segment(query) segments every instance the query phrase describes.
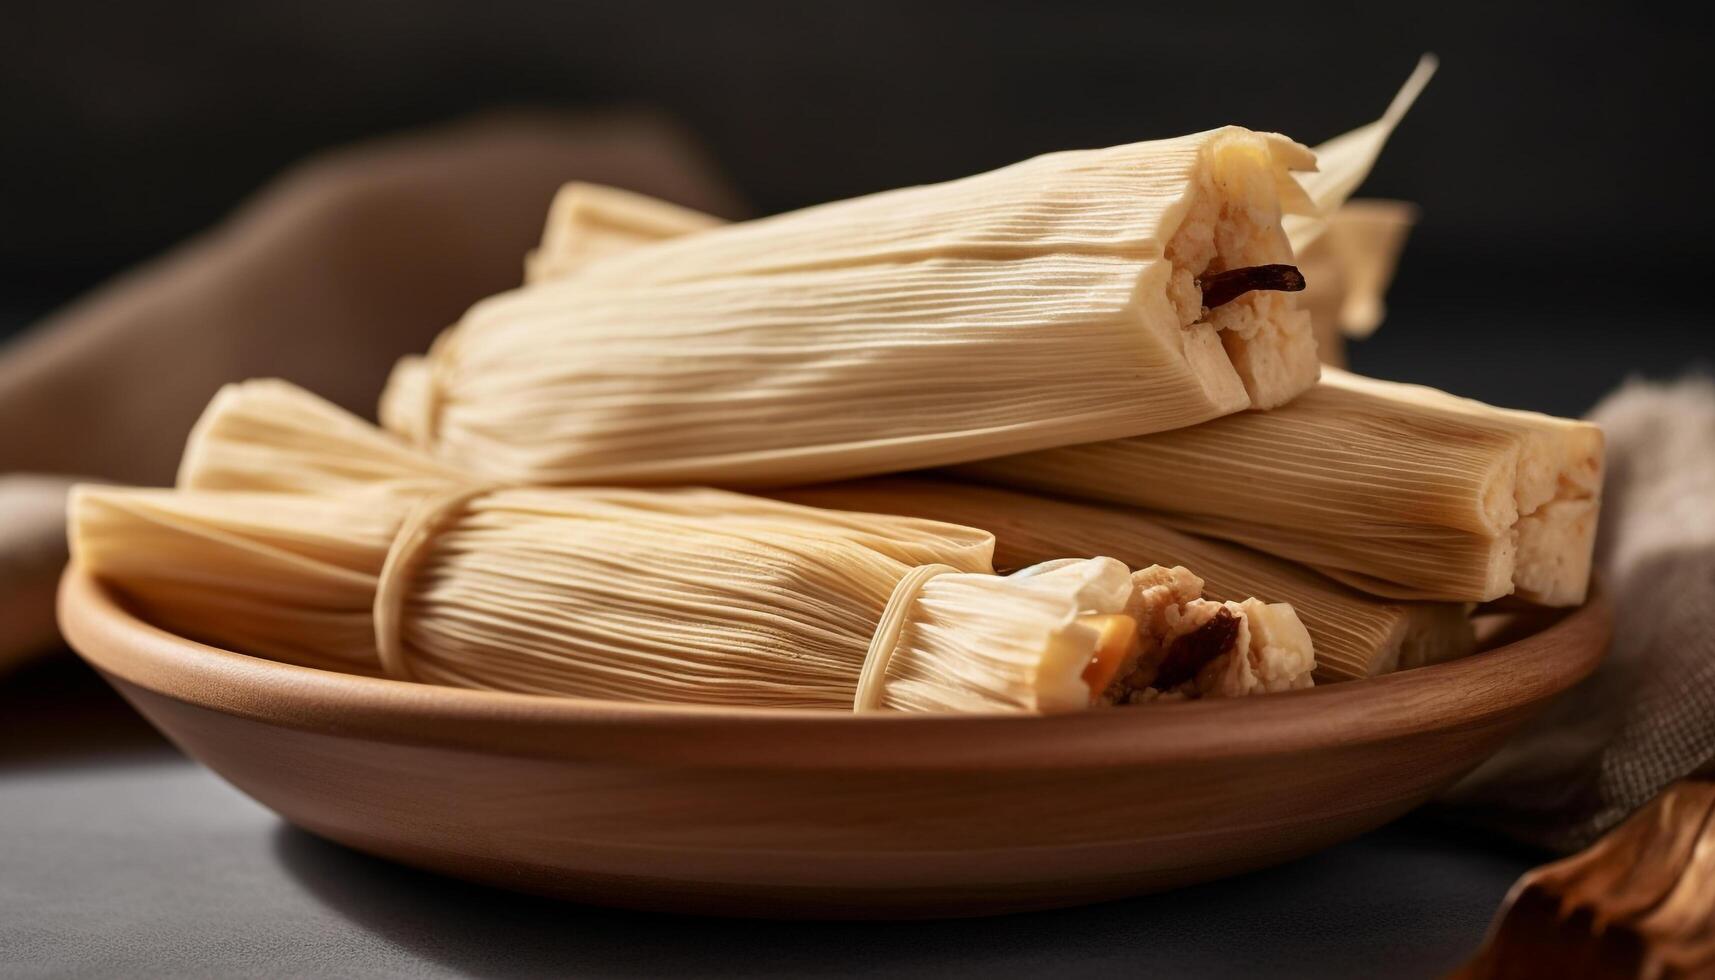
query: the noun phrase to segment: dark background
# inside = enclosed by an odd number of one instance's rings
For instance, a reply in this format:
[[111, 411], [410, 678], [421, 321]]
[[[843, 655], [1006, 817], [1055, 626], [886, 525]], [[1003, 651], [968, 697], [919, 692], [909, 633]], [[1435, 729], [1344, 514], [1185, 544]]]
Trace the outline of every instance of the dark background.
[[1715, 354], [1704, 309], [1712, 211], [1708, 139], [1711, 18], [1632, 6], [1604, 11], [1563, 5], [1363, 4], [1315, 10], [1280, 4], [748, 3], [573, 4], [504, 2], [304, 0], [272, 5], [71, 2], [7, 5], [0, 57], [0, 332], [26, 323], [114, 273], [209, 225], [279, 170], [321, 147], [495, 107], [651, 105], [670, 111], [701, 136], [758, 213], [983, 170], [1043, 151], [1169, 136], [1231, 122], [1283, 132], [1311, 145], [1377, 116], [1422, 51], [1438, 53], [1443, 68], [1397, 134], [1362, 194], [1410, 199], [1424, 208], [1394, 291], [1390, 324], [1353, 354], [1357, 368], [1523, 406], [1578, 413], [1631, 371], [1668, 375]]

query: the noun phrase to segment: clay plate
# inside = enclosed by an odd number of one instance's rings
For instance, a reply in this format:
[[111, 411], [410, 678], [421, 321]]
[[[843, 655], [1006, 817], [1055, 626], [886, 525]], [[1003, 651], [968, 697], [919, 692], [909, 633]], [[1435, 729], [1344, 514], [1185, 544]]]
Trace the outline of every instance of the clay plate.
[[679, 708], [460, 690], [299, 668], [212, 648], [159, 630], [129, 614], [90, 578], [73, 568], [61, 583], [60, 618], [69, 642], [177, 746], [295, 825], [361, 851], [470, 880], [605, 905], [745, 916], [908, 917], [982, 914], [1077, 904], [1184, 885], [1288, 860], [1372, 829], [1413, 808], [1483, 759], [1543, 702], [1592, 671], [1610, 636], [1609, 611], [1601, 596], [1528, 636], [1458, 662], [1277, 696], [1054, 716], [853, 715], [807, 711]]

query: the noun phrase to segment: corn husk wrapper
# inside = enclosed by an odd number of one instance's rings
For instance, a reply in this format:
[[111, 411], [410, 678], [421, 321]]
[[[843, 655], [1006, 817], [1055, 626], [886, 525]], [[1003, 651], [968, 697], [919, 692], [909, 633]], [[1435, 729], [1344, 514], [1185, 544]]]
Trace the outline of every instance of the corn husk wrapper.
[[700, 231], [723, 223], [719, 218], [626, 190], [580, 182], [565, 184], [552, 202], [540, 247], [526, 256], [526, 284], [562, 278], [592, 261], [616, 255], [641, 245]]
[[[382, 569], [408, 511], [391, 498], [81, 488], [72, 501], [74, 555], [167, 629], [289, 662], [463, 687], [655, 702], [850, 709], [871, 636], [898, 581], [925, 561], [958, 562], [965, 573], [987, 571], [987, 536], [950, 528], [939, 543], [924, 524], [890, 519], [822, 524], [783, 505], [711, 491], [503, 490], [477, 496], [434, 530], [400, 607], [402, 661], [386, 664], [376, 638], [375, 608]], [[1073, 636], [1085, 589], [1128, 590], [1129, 570], [1107, 561], [1051, 579], [1011, 580], [987, 574], [943, 574], [926, 585], [912, 612], [923, 641], [905, 640], [895, 657], [884, 706], [924, 710], [1076, 707], [1090, 697], [1078, 678], [1093, 644], [1080, 651]], [[1040, 691], [1038, 682], [1057, 665], [1059, 684]]]
[[1404, 241], [1416, 219], [1416, 208], [1406, 202], [1349, 200], [1369, 174], [1389, 138], [1433, 76], [1439, 63], [1433, 55], [1424, 55], [1380, 119], [1315, 147], [1319, 170], [1301, 180], [1315, 207], [1310, 215], [1292, 215], [1282, 221], [1306, 279], [1306, 290], [1300, 304], [1309, 312], [1321, 361], [1334, 366], [1345, 367], [1345, 339], [1371, 336], [1385, 318], [1384, 296], [1391, 282]]
[[[1110, 558], [1069, 561], [1031, 575], [991, 575], [992, 535], [972, 528], [925, 519], [821, 509], [716, 490], [484, 489], [437, 470], [438, 464], [325, 402], [282, 382], [250, 382], [223, 390], [193, 432], [176, 491], [82, 488], [72, 507], [74, 556], [169, 629], [290, 662], [468, 687], [663, 702], [851, 709], [880, 624], [898, 626], [874, 706], [913, 710], [1064, 710], [1087, 706], [1094, 695], [1082, 677], [1100, 638], [1087, 617], [1123, 612], [1140, 591], [1126, 565]], [[1245, 643], [1198, 681], [1226, 684], [1215, 694], [1284, 689], [1308, 683], [1314, 654], [1290, 608], [1253, 602], [1244, 613]], [[944, 566], [902, 604], [893, 600], [902, 580], [932, 565]], [[419, 541], [418, 557], [401, 566], [400, 541]], [[1197, 613], [1207, 602], [1177, 602], [1174, 612]]]
[[[1289, 216], [1282, 221], [1308, 287], [1297, 305], [1309, 312], [1321, 361], [1344, 367], [1344, 337], [1368, 337], [1385, 318], [1384, 297], [1405, 238], [1416, 218], [1416, 207], [1401, 201], [1347, 201], [1368, 175], [1387, 140], [1435, 72], [1435, 58], [1425, 56], [1380, 119], [1314, 148], [1318, 170], [1298, 178], [1312, 201], [1313, 214]], [[540, 247], [527, 258], [528, 283], [568, 277], [598, 261], [641, 246], [707, 230], [720, 224], [720, 219], [623, 190], [577, 182], [564, 186], [551, 208]], [[420, 386], [420, 379], [406, 384]]]
[[1475, 649], [1474, 633], [1463, 604], [1388, 600], [1365, 594], [1298, 565], [1239, 547], [1181, 533], [1129, 509], [1041, 497], [1009, 490], [920, 477], [860, 481], [779, 491], [781, 498], [817, 506], [910, 515], [929, 519], [959, 521], [996, 534], [996, 567], [1006, 571], [1063, 556], [1109, 555], [1131, 565], [1179, 565], [1194, 569], [1203, 580], [1203, 593], [1214, 600], [1239, 600], [1256, 595], [1292, 605], [1314, 642], [1317, 682], [1350, 680], [1461, 657]]
[[[1320, 361], [1337, 366], [1345, 366], [1344, 338], [1362, 338], [1374, 333], [1385, 317], [1385, 296], [1393, 277], [1401, 250], [1418, 213], [1415, 206], [1401, 201], [1353, 200], [1336, 209], [1316, 238], [1297, 251], [1296, 262], [1307, 283], [1297, 302], [1310, 316]], [[625, 191], [580, 182], [563, 187], [550, 214], [540, 248], [530, 254], [531, 283], [563, 278], [584, 269], [589, 263], [639, 246], [701, 231], [719, 224], [719, 219]]]
[[[1435, 56], [1423, 55], [1380, 119], [1312, 148], [1317, 168], [1295, 178], [1310, 201], [1310, 214], [1290, 214], [1281, 219], [1293, 251], [1299, 258], [1319, 240], [1349, 217], [1360, 232], [1336, 255], [1369, 268], [1372, 262], [1357, 253], [1373, 244], [1397, 250], [1390, 242], [1403, 233], [1397, 230], [1373, 238], [1369, 225], [1409, 226], [1416, 213], [1404, 202], [1367, 201], [1347, 203], [1369, 174], [1387, 142], [1439, 67]], [[532, 283], [583, 272], [591, 263], [643, 245], [664, 241], [720, 225], [721, 219], [629, 191], [574, 181], [563, 188], [551, 208], [539, 248], [531, 253]], [[1364, 336], [1375, 328], [1352, 326], [1353, 336]], [[1380, 266], [1390, 271], [1382, 279], [1391, 277], [1392, 259]], [[1356, 310], [1370, 306], [1367, 298]], [[1353, 316], [1355, 323], [1370, 318]]]
[[1317, 146], [1314, 151], [1318, 162], [1317, 171], [1302, 178], [1300, 182], [1313, 203], [1311, 213], [1289, 216], [1283, 223], [1295, 250], [1302, 252], [1310, 248], [1329, 228], [1328, 221], [1351, 196], [1368, 176], [1386, 143], [1435, 73], [1439, 61], [1432, 55], [1424, 55], [1389, 105], [1381, 118]]
[[1482, 602], [1508, 595], [1550, 606], [1578, 605], [1586, 596], [1602, 480], [1602, 434], [1590, 423], [1504, 409], [1419, 386], [1377, 381], [1330, 368], [1318, 386], [1288, 407], [1268, 413], [1247, 413], [1178, 432], [1059, 449], [973, 464], [961, 471], [984, 481], [1146, 508], [1174, 527], [1238, 542], [1312, 566], [1366, 592], [1400, 598]]
[[[1318, 233], [1301, 248], [1295, 243], [1296, 262], [1308, 285], [1297, 301], [1310, 317], [1321, 362], [1345, 367], [1344, 338], [1364, 338], [1374, 333], [1385, 317], [1385, 295], [1392, 281], [1405, 240], [1417, 218], [1417, 208], [1405, 201], [1350, 200], [1328, 217], [1324, 226], [1301, 226], [1301, 234], [1315, 227]], [[564, 186], [551, 209], [540, 247], [529, 255], [527, 282], [542, 282], [579, 272], [592, 262], [643, 245], [701, 231], [719, 224], [719, 219], [627, 191], [577, 182]]]
[[1329, 217], [1325, 233], [1298, 254], [1299, 266], [1306, 279], [1306, 288], [1299, 300], [1309, 314], [1316, 338], [1319, 357], [1325, 365], [1346, 366], [1345, 339], [1370, 337], [1386, 317], [1385, 296], [1395, 274], [1400, 254], [1418, 213], [1416, 206], [1401, 201], [1353, 200]]
[[383, 423], [454, 465], [504, 482], [771, 485], [915, 468], [1046, 446], [1179, 427], [1246, 408], [1282, 404], [1314, 382], [1317, 367], [1307, 319], [1287, 293], [1256, 291], [1206, 312], [1195, 280], [1204, 270], [1292, 261], [1279, 221], [1282, 210], [1310, 210], [1291, 172], [1313, 165], [1308, 150], [1282, 137], [1230, 127], [1177, 139], [1049, 155], [964, 180], [879, 194], [674, 238], [588, 263], [582, 272], [485, 300], [437, 342], [427, 359], [403, 362], [382, 398]]

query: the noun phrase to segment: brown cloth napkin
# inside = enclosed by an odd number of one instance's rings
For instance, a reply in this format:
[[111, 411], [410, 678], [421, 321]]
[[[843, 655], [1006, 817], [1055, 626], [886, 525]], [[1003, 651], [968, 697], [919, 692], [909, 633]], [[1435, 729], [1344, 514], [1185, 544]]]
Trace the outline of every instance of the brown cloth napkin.
[[1615, 636], [1608, 658], [1589, 679], [1554, 704], [1502, 750], [1444, 797], [1471, 817], [1522, 840], [1563, 851], [1581, 849], [1678, 778], [1715, 769], [1715, 380], [1696, 376], [1669, 385], [1631, 381], [1599, 404], [1590, 417], [1604, 428], [1608, 441], [1607, 474], [1596, 561], [1615, 612]]
[[219, 385], [253, 376], [283, 376], [370, 417], [392, 362], [402, 353], [418, 351], [476, 300], [520, 283], [524, 253], [538, 241], [549, 202], [562, 183], [575, 179], [616, 185], [727, 217], [738, 217], [737, 199], [691, 138], [666, 121], [644, 112], [566, 117], [538, 113], [489, 117], [336, 151], [296, 168], [245, 204], [219, 227], [104, 287], [0, 349], [0, 650], [0, 670], [55, 642], [51, 593], [65, 558], [62, 500], [70, 477], [147, 484], [168, 484], [190, 426]]

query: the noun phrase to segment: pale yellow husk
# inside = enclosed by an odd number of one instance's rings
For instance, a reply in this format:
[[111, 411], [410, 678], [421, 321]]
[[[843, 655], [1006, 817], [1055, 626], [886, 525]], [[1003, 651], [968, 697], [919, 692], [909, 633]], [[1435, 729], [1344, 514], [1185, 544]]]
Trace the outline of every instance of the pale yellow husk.
[[1349, 201], [1329, 218], [1325, 233], [1298, 254], [1298, 265], [1307, 282], [1299, 303], [1309, 313], [1317, 341], [1318, 355], [1324, 364], [1345, 367], [1345, 338], [1367, 338], [1382, 324], [1386, 314], [1385, 297], [1394, 275], [1401, 252], [1419, 211], [1407, 202], [1365, 199]]
[[[191, 636], [292, 663], [468, 687], [641, 701], [851, 709], [871, 640], [902, 578], [921, 565], [949, 566], [906, 600], [878, 706], [904, 710], [1067, 710], [1089, 706], [1093, 695], [1081, 677], [1098, 639], [1086, 616], [1123, 611], [1135, 593], [1127, 565], [1105, 556], [1070, 562], [1048, 574], [1005, 578], [992, 574], [992, 534], [951, 522], [823, 509], [711, 489], [481, 488], [341, 410], [281, 381], [228, 386], [194, 429], [176, 491], [81, 487], [71, 508], [73, 558], [119, 589], [153, 621]], [[1208, 668], [1261, 678], [1254, 685], [1211, 686], [1210, 696], [1288, 689], [1308, 682], [1314, 651], [1271, 624], [1296, 621], [1289, 607], [1258, 604], [1248, 608], [1247, 628], [1225, 660]], [[387, 656], [385, 608], [397, 609], [399, 655]], [[427, 544], [403, 565], [399, 543], [422, 526]], [[432, 519], [421, 509], [449, 491], [466, 494]], [[1192, 615], [1204, 600], [1180, 603]]]
[[1204, 594], [1216, 601], [1240, 601], [1255, 595], [1291, 605], [1314, 641], [1317, 681], [1328, 682], [1355, 679], [1464, 656], [1474, 649], [1474, 634], [1463, 604], [1390, 600], [1362, 593], [1303, 567], [1241, 547], [1180, 533], [1131, 509], [1060, 500], [992, 487], [916, 477], [879, 479], [778, 491], [780, 497], [816, 506], [901, 514], [970, 524], [996, 535], [996, 567], [1002, 570], [1021, 568], [1062, 556], [1110, 556], [1135, 567], [1186, 565], [1204, 580]]
[[[632, 192], [575, 181], [564, 186], [551, 207], [541, 243], [527, 261], [541, 272], [527, 281], [560, 278], [581, 272], [594, 261], [643, 245], [675, 238], [721, 224], [718, 218]], [[1296, 177], [1312, 204], [1309, 214], [1289, 214], [1282, 221], [1294, 252], [1301, 255], [1336, 226], [1327, 219], [1346, 216], [1347, 202], [1369, 174], [1386, 143], [1435, 73], [1438, 63], [1433, 55], [1424, 55], [1379, 119], [1314, 147], [1315, 171]], [[1379, 218], [1396, 225], [1403, 214], [1394, 209], [1400, 202], [1365, 202], [1350, 215], [1359, 226]], [[1354, 254], [1349, 257], [1369, 267], [1370, 258]], [[1408, 227], [1414, 213], [1404, 215]]]
[[[1297, 304], [1309, 314], [1315, 336], [1321, 362], [1344, 367], [1344, 337], [1365, 338], [1377, 330], [1385, 316], [1385, 297], [1405, 241], [1417, 217], [1417, 207], [1406, 202], [1364, 199], [1348, 201], [1337, 209], [1302, 248], [1295, 244], [1296, 264], [1308, 283]], [[541, 244], [526, 260], [531, 270], [527, 283], [566, 277], [585, 268], [589, 263], [637, 247], [717, 226], [719, 219], [629, 192], [583, 183], [565, 185], [551, 210]], [[420, 371], [417, 358], [407, 358], [407, 373]], [[402, 382], [408, 384], [423, 380], [420, 376]]]
[[1329, 368], [1318, 386], [1289, 406], [1269, 413], [1247, 413], [1171, 433], [1071, 447], [973, 464], [962, 471], [981, 480], [1146, 508], [1178, 528], [1232, 540], [1312, 566], [1371, 593], [1404, 598], [1480, 601], [1511, 595], [1551, 607], [1580, 604], [1587, 592], [1602, 478], [1602, 433], [1590, 423], [1504, 409], [1419, 386], [1377, 381]]
[[[1387, 140], [1435, 71], [1435, 58], [1424, 57], [1381, 119], [1315, 147], [1317, 170], [1300, 178], [1312, 201], [1315, 213], [1282, 220], [1307, 287], [1297, 304], [1311, 316], [1319, 358], [1325, 363], [1344, 366], [1344, 337], [1366, 337], [1375, 331], [1385, 315], [1384, 297], [1405, 238], [1416, 217], [1416, 207], [1401, 201], [1347, 201], [1368, 175]], [[584, 183], [565, 185], [550, 211], [540, 247], [527, 258], [529, 283], [579, 274], [592, 263], [640, 246], [702, 231], [721, 223], [716, 218], [630, 192]], [[420, 391], [400, 392], [399, 401], [409, 404], [421, 400]], [[400, 387], [420, 389], [424, 379], [410, 378]], [[414, 362], [408, 371], [422, 370]]]
[[564, 277], [589, 262], [627, 251], [637, 246], [714, 227], [722, 223], [718, 218], [626, 190], [575, 181], [562, 187], [551, 204], [541, 244], [525, 260], [525, 283], [533, 283]]
[[1309, 213], [1290, 216], [1282, 221], [1295, 250], [1307, 250], [1328, 228], [1328, 219], [1346, 202], [1368, 176], [1386, 143], [1435, 73], [1439, 61], [1432, 55], [1423, 55], [1380, 119], [1334, 138], [1315, 147], [1318, 170], [1300, 181], [1314, 205]]
[[1230, 127], [1183, 138], [1043, 156], [994, 172], [940, 185], [904, 189], [682, 236], [586, 263], [581, 272], [488, 299], [438, 340], [427, 359], [402, 364], [382, 398], [382, 422], [455, 465], [506, 482], [781, 484], [914, 468], [1047, 446], [1179, 427], [1247, 408], [1280, 405], [1314, 383], [1317, 367], [1308, 321], [1289, 294], [1259, 291], [1207, 312], [1194, 278], [1206, 270], [1293, 260], [1279, 221], [1283, 210], [1311, 210], [1291, 173], [1313, 165], [1308, 150], [1279, 136]]

